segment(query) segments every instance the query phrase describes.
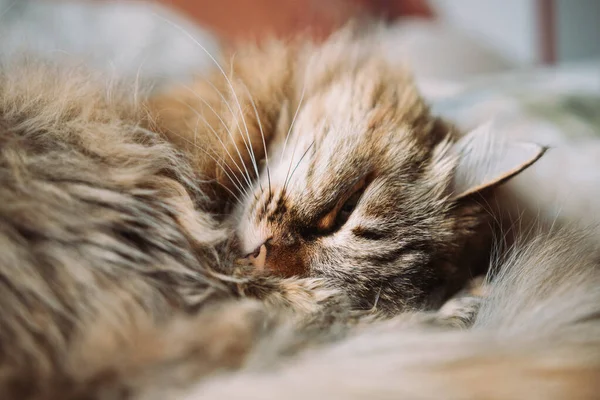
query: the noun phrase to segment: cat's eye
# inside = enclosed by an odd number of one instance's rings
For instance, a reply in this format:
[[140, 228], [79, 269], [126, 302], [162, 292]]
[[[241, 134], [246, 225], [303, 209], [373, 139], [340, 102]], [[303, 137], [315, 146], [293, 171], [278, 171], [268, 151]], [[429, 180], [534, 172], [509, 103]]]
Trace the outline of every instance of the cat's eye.
[[362, 189], [355, 192], [345, 201], [337, 214], [335, 221], [334, 227], [340, 227], [345, 224], [350, 217], [357, 205], [363, 193], [364, 189]]
[[336, 206], [319, 220], [316, 227], [318, 232], [322, 234], [330, 233], [339, 229], [345, 224], [352, 214], [357, 206], [366, 186], [366, 180], [364, 179], [355, 184], [349, 192], [339, 200]]

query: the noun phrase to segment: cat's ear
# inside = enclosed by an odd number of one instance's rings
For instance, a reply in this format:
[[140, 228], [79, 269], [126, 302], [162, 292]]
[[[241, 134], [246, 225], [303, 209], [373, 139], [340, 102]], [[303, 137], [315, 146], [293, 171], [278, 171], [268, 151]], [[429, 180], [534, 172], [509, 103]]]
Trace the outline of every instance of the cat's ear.
[[493, 134], [492, 123], [487, 123], [478, 127], [464, 136], [454, 145], [453, 150], [458, 158], [453, 180], [453, 187], [454, 199], [461, 199], [490, 188], [500, 185], [523, 171], [540, 159], [547, 148], [533, 143], [521, 142], [513, 142]]

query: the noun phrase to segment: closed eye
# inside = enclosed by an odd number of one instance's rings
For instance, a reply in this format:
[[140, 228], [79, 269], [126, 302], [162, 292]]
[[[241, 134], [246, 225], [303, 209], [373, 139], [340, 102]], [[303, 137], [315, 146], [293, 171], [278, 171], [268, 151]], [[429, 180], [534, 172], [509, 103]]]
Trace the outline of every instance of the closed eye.
[[352, 189], [348, 194], [342, 197], [335, 207], [318, 221], [316, 230], [322, 234], [326, 234], [334, 232], [340, 229], [348, 220], [354, 211], [360, 200], [366, 188], [367, 179], [361, 179]]
[[364, 192], [364, 187], [351, 195], [343, 204], [336, 216], [334, 226], [334, 230], [340, 229], [347, 221], [350, 217], [354, 211], [361, 197]]

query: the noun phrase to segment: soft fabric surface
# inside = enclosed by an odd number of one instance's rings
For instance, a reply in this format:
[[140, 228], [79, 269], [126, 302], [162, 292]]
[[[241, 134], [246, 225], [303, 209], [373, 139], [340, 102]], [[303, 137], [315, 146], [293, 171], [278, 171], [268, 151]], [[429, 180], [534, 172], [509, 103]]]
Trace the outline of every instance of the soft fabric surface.
[[[198, 44], [204, 46], [212, 55], [218, 56], [217, 41], [206, 31], [179, 15], [149, 1], [126, 2], [70, 0], [0, 0], [0, 55], [6, 58], [18, 51], [26, 50], [50, 56], [65, 53], [82, 58], [94, 66], [104, 68], [122, 75], [138, 75], [155, 81], [186, 78], [192, 73], [197, 73], [212, 65], [211, 60]], [[429, 21], [406, 19], [395, 24], [383, 38], [382, 43], [393, 61], [410, 64], [420, 77], [457, 78], [471, 75], [507, 70], [511, 65], [497, 54], [454, 28]]]
[[190, 74], [202, 72], [212, 65], [210, 59], [197, 43], [201, 43], [210, 53], [218, 53], [217, 41], [208, 32], [196, 26], [177, 14], [149, 2], [75, 1], [70, 0], [55, 2], [48, 0], [0, 0], [0, 59], [9, 59], [17, 53], [25, 52], [54, 58], [66, 55], [80, 58], [93, 67], [103, 69], [120, 76], [140, 77], [155, 83], [189, 78]]
[[437, 112], [452, 119], [465, 129], [469, 129], [489, 119], [494, 119], [496, 128], [515, 138], [527, 138], [548, 145], [556, 145], [600, 136], [600, 60], [583, 63], [566, 65], [548, 69], [541, 68], [528, 71], [519, 71], [455, 82], [426, 81], [422, 82], [424, 94], [432, 101]]

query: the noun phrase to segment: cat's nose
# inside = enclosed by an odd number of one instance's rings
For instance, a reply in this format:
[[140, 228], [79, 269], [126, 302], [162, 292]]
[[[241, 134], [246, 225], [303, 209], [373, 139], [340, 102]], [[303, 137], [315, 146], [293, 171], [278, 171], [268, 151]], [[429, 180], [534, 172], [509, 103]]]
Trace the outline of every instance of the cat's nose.
[[267, 253], [267, 249], [266, 244], [262, 244], [262, 245], [258, 247], [255, 251], [248, 255], [248, 259], [252, 265], [256, 268], [260, 270], [264, 269], [266, 262]]
[[253, 266], [258, 269], [264, 269], [266, 264], [267, 254], [268, 248], [270, 247], [271, 239], [269, 239], [259, 246], [253, 251], [249, 253], [240, 261], [245, 264], [249, 264]]
[[236, 260], [240, 265], [251, 266], [258, 270], [268, 272], [283, 277], [300, 276], [304, 276], [308, 273], [307, 268], [307, 254], [305, 249], [291, 238], [287, 238], [287, 243], [283, 244], [281, 238], [270, 238], [251, 252], [245, 255], [244, 258]]
[[254, 257], [254, 258], [258, 257], [261, 251], [261, 250], [265, 245], [263, 244], [259, 246], [252, 252], [248, 253], [245, 257], [247, 258]]

